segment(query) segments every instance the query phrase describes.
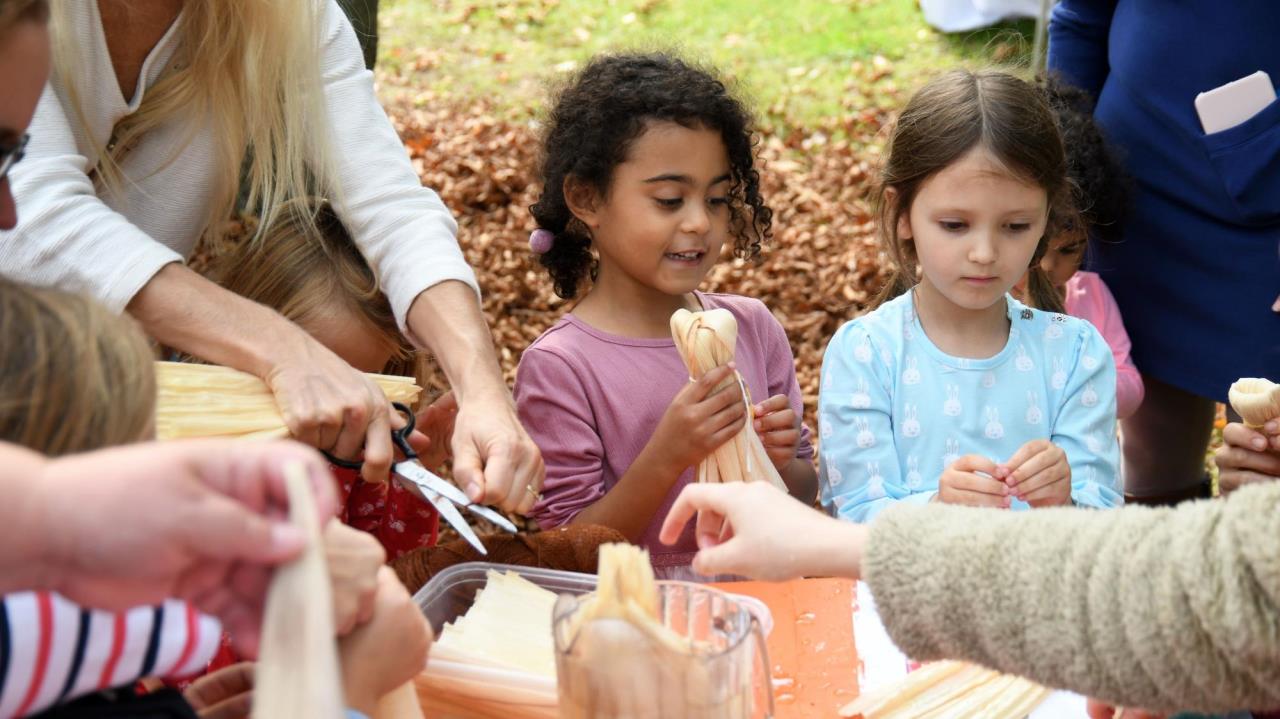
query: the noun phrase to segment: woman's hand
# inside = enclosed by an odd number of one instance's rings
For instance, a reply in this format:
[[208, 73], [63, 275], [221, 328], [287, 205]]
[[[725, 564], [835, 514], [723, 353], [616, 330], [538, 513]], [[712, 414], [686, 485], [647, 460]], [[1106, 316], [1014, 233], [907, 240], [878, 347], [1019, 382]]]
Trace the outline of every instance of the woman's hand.
[[944, 470], [939, 480], [939, 488], [934, 500], [944, 503], [982, 507], [1007, 508], [1011, 505], [1009, 498], [1012, 492], [1002, 478], [998, 478], [999, 468], [993, 461], [979, 455], [966, 455], [959, 458]]
[[1071, 504], [1071, 470], [1064, 450], [1046, 439], [1035, 439], [1026, 443], [1008, 460], [997, 468], [995, 476], [1005, 482], [1017, 498], [1026, 502], [1033, 507], [1064, 506]]
[[377, 574], [386, 561], [385, 551], [377, 540], [368, 533], [347, 526], [332, 518], [324, 528], [322, 536], [331, 584], [335, 618], [335, 630], [340, 637], [370, 620], [374, 611], [375, 595], [378, 588]]
[[513, 400], [505, 391], [484, 397], [471, 397], [459, 404], [452, 436], [454, 478], [473, 501], [526, 515], [538, 499], [545, 477], [545, 467], [539, 450], [519, 422]]
[[378, 385], [299, 329], [290, 342], [282, 342], [263, 378], [273, 394], [293, 438], [344, 459], [358, 458], [363, 448], [362, 478], [370, 482], [383, 482], [387, 480], [393, 459], [391, 435], [393, 409]]
[[686, 524], [696, 515], [696, 537], [699, 550], [693, 562], [694, 570], [704, 575], [733, 574], [771, 581], [817, 575], [858, 578], [867, 530], [865, 526], [834, 520], [795, 500], [767, 482], [736, 482], [723, 484], [692, 484], [683, 489], [665, 520], [660, 534], [661, 542], [672, 544], [679, 540]]
[[1280, 480], [1280, 420], [1271, 420], [1260, 430], [1254, 430], [1240, 423], [1228, 423], [1223, 430], [1224, 445], [1215, 451], [1214, 460], [1219, 470], [1219, 483], [1220, 493], [1225, 495], [1249, 483]]
[[788, 464], [796, 458], [796, 453], [800, 438], [799, 418], [791, 407], [789, 399], [786, 395], [775, 395], [754, 406], [754, 428], [776, 469], [780, 472], [784, 471]]
[[383, 696], [410, 680], [423, 669], [433, 639], [431, 630], [419, 608], [391, 569], [384, 566], [378, 570], [375, 604], [372, 619], [339, 641], [339, 658], [341, 665], [344, 695], [349, 706], [372, 717], [378, 702]]

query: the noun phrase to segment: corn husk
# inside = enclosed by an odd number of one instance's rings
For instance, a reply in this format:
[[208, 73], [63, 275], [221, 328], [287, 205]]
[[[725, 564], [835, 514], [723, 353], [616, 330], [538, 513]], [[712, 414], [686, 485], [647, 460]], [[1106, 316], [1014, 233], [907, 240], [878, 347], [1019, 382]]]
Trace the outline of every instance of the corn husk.
[[1280, 385], [1263, 378], [1241, 378], [1230, 386], [1228, 398], [1231, 405], [1247, 426], [1257, 429], [1265, 425], [1268, 421], [1280, 417]]
[[[160, 440], [206, 437], [267, 439], [288, 437], [289, 432], [272, 393], [263, 381], [252, 375], [222, 366], [168, 362], [156, 362], [157, 388], [156, 435]], [[421, 391], [412, 378], [371, 374], [390, 402], [401, 402], [413, 406]]]
[[867, 719], [932, 719], [946, 717], [953, 719], [1023, 719], [1050, 695], [1050, 690], [1029, 680], [963, 662], [944, 661], [927, 664], [898, 681], [863, 694], [840, 710], [840, 716]]
[[[747, 420], [742, 430], [701, 462], [697, 470], [697, 482], [768, 481], [783, 490], [787, 489], [754, 429], [754, 416], [750, 394], [740, 374], [735, 371], [732, 377], [719, 385], [716, 390], [740, 385], [747, 407]], [[672, 336], [693, 380], [697, 380], [710, 371], [733, 360], [736, 352], [737, 324], [733, 314], [724, 308], [692, 313], [681, 308], [671, 317]]]
[[299, 558], [277, 569], [269, 587], [264, 612], [261, 648], [257, 665], [252, 706], [252, 719], [280, 719], [284, 717], [306, 717], [310, 719], [343, 719], [345, 712], [334, 628], [330, 583], [315, 503], [305, 469], [295, 462], [285, 468], [290, 521], [303, 530], [307, 538], [307, 546]]

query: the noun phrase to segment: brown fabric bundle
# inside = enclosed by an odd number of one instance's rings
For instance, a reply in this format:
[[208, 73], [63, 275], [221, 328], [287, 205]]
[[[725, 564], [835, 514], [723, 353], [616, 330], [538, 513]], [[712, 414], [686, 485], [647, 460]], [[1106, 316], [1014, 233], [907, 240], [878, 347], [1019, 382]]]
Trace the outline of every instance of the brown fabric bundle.
[[482, 538], [488, 554], [483, 556], [464, 540], [456, 540], [436, 547], [419, 549], [404, 555], [390, 563], [402, 582], [411, 592], [415, 592], [437, 573], [456, 564], [479, 561], [594, 574], [597, 568], [600, 545], [611, 543], [626, 543], [625, 537], [614, 529], [597, 525], [572, 525], [533, 534], [492, 535]]

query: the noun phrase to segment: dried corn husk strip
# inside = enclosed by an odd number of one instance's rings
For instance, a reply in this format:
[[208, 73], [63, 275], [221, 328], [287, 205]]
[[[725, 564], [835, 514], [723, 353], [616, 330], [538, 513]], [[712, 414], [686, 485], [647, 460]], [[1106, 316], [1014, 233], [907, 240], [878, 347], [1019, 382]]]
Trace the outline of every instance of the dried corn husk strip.
[[[186, 363], [156, 362], [158, 392], [156, 419], [156, 437], [161, 440], [202, 437], [279, 438], [288, 436], [288, 430], [271, 392], [264, 382], [255, 376], [226, 367]], [[389, 400], [414, 405], [421, 391], [412, 378], [370, 374]]]
[[1049, 696], [1051, 691], [1029, 680], [961, 662], [948, 661], [928, 664], [899, 681], [863, 695], [840, 710], [840, 717], [861, 717], [868, 719], [1022, 719]]
[[1230, 386], [1229, 393], [1230, 404], [1241, 417], [1246, 425], [1256, 429], [1261, 427], [1271, 420], [1280, 417], [1280, 385], [1263, 378], [1241, 378]]
[[600, 619], [620, 619], [629, 623], [660, 646], [679, 653], [692, 652], [692, 643], [665, 626], [661, 621], [657, 586], [647, 550], [629, 544], [613, 543], [600, 546], [599, 552], [597, 591], [584, 600], [574, 617], [574, 626], [569, 635], [574, 637], [591, 622]]
[[[676, 345], [693, 379], [697, 379], [713, 369], [732, 361], [735, 355], [737, 334], [737, 321], [728, 310], [718, 309], [694, 313], [680, 309], [671, 318], [672, 334]], [[731, 387], [735, 382], [740, 386], [747, 406], [747, 420], [742, 430], [701, 462], [697, 471], [697, 480], [701, 482], [719, 482], [765, 480], [786, 491], [786, 487], [754, 430], [752, 405], [750, 395], [740, 374], [735, 371], [733, 378], [722, 383], [716, 389]]]
[[475, 665], [519, 670], [554, 680], [556, 676], [552, 616], [557, 594], [534, 584], [512, 572], [499, 573], [489, 570], [485, 587], [478, 592], [472, 605], [465, 615], [445, 625], [431, 652], [431, 658]]
[[340, 719], [345, 716], [333, 621], [333, 608], [326, 562], [315, 505], [306, 471], [299, 463], [286, 466], [285, 475], [290, 507], [290, 521], [304, 531], [308, 539], [307, 547], [298, 559], [277, 569], [268, 591], [263, 621], [263, 634], [255, 681], [252, 719], [280, 719], [286, 717], [306, 717], [310, 719]]

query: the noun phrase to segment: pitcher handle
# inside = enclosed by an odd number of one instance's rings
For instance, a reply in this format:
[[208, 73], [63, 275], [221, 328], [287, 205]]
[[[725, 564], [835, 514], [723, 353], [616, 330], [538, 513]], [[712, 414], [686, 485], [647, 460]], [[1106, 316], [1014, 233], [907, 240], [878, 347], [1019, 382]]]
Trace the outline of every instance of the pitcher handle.
[[763, 675], [763, 689], [766, 700], [767, 709], [764, 719], [772, 719], [775, 710], [770, 666], [766, 641], [760, 621], [753, 615], [751, 619], [751, 628], [752, 636], [756, 644], [760, 665]]

